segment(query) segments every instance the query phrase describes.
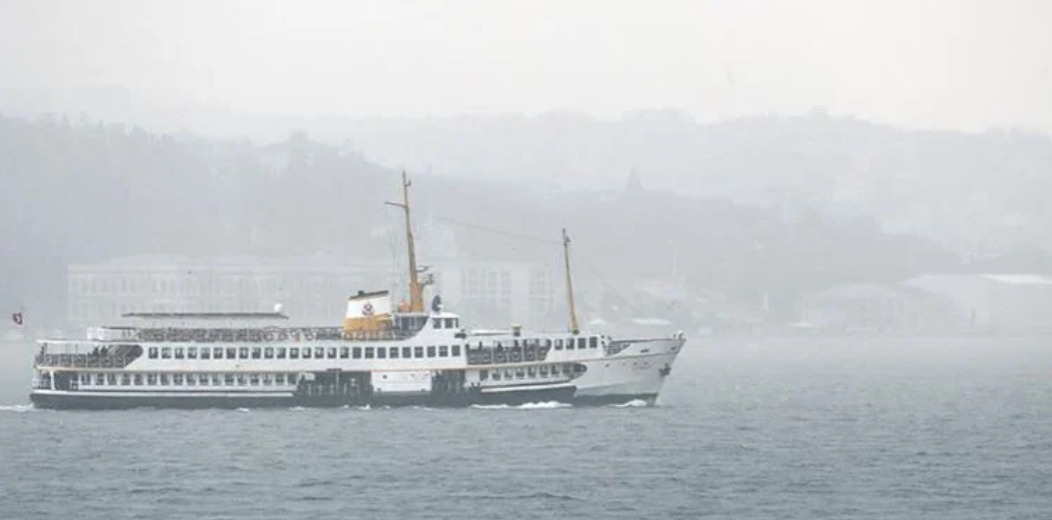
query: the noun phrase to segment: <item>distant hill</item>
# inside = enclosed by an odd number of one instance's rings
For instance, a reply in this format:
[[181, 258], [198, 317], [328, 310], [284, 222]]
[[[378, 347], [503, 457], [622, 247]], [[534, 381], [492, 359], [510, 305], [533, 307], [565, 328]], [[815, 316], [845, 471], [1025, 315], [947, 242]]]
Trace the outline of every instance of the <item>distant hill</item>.
[[[162, 134], [127, 125], [42, 116], [34, 120], [0, 116], [0, 307], [28, 306], [37, 314], [65, 316], [65, 264], [143, 253], [167, 253], [187, 256], [280, 255], [325, 253], [387, 259], [399, 253], [400, 221], [397, 211], [381, 203], [399, 198], [398, 171], [375, 164], [356, 148], [327, 144], [304, 132], [294, 132], [267, 144], [186, 134]], [[934, 269], [957, 268], [958, 258], [920, 238], [884, 233], [871, 217], [836, 215], [801, 206], [766, 207], [737, 203], [725, 197], [701, 197], [688, 190], [663, 189], [653, 174], [620, 172], [620, 181], [611, 187], [580, 186], [558, 190], [517, 176], [456, 177], [413, 170], [414, 198], [421, 245], [424, 255], [464, 255], [481, 258], [557, 262], [559, 228], [570, 228], [580, 269], [600, 272], [614, 283], [650, 278], [678, 280], [698, 292], [717, 292], [737, 300], [755, 302], [765, 293], [774, 306], [789, 309], [801, 293], [844, 281], [897, 279]]]
[[259, 142], [281, 141], [296, 129], [308, 132], [312, 140], [355, 152], [388, 169], [406, 168], [447, 178], [510, 182], [546, 193], [570, 190], [619, 190], [629, 172], [635, 170], [644, 186], [699, 197], [727, 198], [739, 204], [775, 209], [787, 214], [816, 210], [824, 214], [869, 216], [887, 232], [918, 234], [966, 257], [979, 259], [1033, 246], [1052, 252], [1052, 209], [1045, 199], [1052, 190], [1052, 140], [1048, 134], [997, 128], [983, 133], [905, 130], [848, 117], [831, 116], [819, 108], [804, 116], [765, 115], [713, 123], [700, 123], [690, 114], [672, 109], [630, 113], [615, 119], [599, 119], [570, 112], [553, 112], [535, 116], [507, 115], [467, 115], [451, 117], [393, 118], [312, 117], [240, 113], [213, 106], [178, 106], [119, 87], [50, 92], [0, 91], [0, 109], [26, 117], [43, 110], [79, 119], [82, 110], [108, 120], [123, 121], [164, 132]]

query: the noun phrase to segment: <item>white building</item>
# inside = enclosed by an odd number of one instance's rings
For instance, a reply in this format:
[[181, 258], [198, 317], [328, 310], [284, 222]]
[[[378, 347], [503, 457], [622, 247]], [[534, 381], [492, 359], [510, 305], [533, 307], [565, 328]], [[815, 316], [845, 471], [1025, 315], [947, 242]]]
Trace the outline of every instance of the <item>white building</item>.
[[322, 256], [279, 259], [264, 259], [249, 257], [229, 257], [198, 259], [169, 256], [134, 256], [93, 264], [75, 264], [68, 267], [68, 317], [71, 324], [82, 326], [105, 323], [127, 312], [197, 312], [270, 311], [280, 303], [284, 312], [297, 320], [339, 323], [343, 315], [347, 296], [359, 290], [385, 289], [393, 278], [390, 265]]
[[1047, 331], [1052, 329], [1052, 278], [1034, 274], [929, 274], [916, 277], [903, 283], [906, 287], [912, 287], [945, 297], [952, 301], [956, 314], [956, 321], [963, 326], [981, 330], [1014, 331]]
[[[312, 256], [272, 259], [248, 257], [191, 258], [171, 256], [133, 256], [92, 264], [77, 264], [68, 266], [68, 322], [78, 327], [112, 323], [124, 312], [271, 312], [277, 304], [296, 322], [340, 324], [345, 311], [347, 297], [361, 290], [390, 290], [396, 298], [406, 298], [405, 267], [386, 261], [370, 261], [324, 256]], [[435, 275], [435, 285], [427, 290], [429, 295], [440, 294], [447, 307], [463, 313], [467, 325], [485, 327], [506, 326], [516, 323], [529, 327], [551, 328], [557, 284], [551, 269], [529, 263], [445, 259], [430, 268]]]

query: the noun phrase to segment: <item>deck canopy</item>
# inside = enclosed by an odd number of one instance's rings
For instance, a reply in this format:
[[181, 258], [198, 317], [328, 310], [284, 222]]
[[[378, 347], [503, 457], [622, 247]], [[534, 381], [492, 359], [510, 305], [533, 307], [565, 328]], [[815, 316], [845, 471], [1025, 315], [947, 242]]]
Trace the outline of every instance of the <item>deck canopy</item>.
[[271, 320], [275, 319], [286, 320], [290, 318], [279, 312], [256, 312], [204, 313], [182, 312], [147, 312], [145, 313], [124, 313], [121, 317], [128, 318], [132, 318], [156, 320], [163, 320], [167, 319], [176, 320], [198, 319], [207, 320]]

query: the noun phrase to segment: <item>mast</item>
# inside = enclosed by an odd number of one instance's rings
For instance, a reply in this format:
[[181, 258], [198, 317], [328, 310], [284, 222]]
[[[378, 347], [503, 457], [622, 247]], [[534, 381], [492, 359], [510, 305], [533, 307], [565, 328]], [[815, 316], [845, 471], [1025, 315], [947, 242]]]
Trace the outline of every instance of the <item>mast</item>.
[[570, 239], [567, 234], [564, 227], [562, 232], [566, 281], [571, 331], [575, 335], [579, 333], [579, 327], [575, 308], [571, 272], [570, 268], [569, 249]]
[[405, 216], [406, 238], [408, 254], [410, 285], [410, 312], [417, 313], [423, 313], [423, 286], [420, 282], [418, 276], [418, 269], [416, 261], [414, 241], [412, 230], [408, 190], [412, 182], [408, 180], [404, 168], [402, 172], [403, 203], [386, 202], [386, 204], [402, 208]]

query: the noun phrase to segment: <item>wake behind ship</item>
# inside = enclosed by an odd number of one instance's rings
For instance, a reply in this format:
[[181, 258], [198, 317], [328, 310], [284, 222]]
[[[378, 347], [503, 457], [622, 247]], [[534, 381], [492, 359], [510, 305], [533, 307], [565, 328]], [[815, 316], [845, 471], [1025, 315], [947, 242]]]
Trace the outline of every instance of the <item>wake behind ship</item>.
[[131, 313], [123, 316], [136, 322], [133, 326], [92, 327], [84, 340], [39, 340], [30, 399], [39, 408], [107, 409], [141, 407], [201, 408], [241, 408], [307, 406], [468, 406], [478, 404], [518, 404], [555, 401], [576, 404], [606, 404], [642, 400], [653, 404], [685, 340], [681, 332], [663, 338], [619, 339], [578, 330], [569, 267], [568, 238], [564, 237], [568, 297], [571, 314], [568, 332], [531, 333], [516, 327], [503, 331], [469, 331], [463, 327], [460, 315], [445, 311], [437, 295], [427, 311], [423, 304], [424, 283], [418, 277], [410, 218], [407, 181], [403, 173], [403, 203], [393, 204], [404, 209], [409, 257], [410, 301], [394, 309], [388, 292], [360, 293], [350, 298], [343, 326], [291, 327], [282, 313]]

